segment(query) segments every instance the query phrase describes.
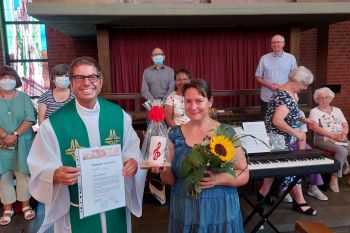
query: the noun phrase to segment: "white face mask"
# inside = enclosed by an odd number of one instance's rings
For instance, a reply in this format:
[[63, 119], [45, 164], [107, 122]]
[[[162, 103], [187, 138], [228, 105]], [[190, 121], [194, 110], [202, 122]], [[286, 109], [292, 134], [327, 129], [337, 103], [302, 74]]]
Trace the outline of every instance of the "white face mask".
[[16, 85], [16, 81], [12, 79], [6, 78], [5, 79], [1, 79], [0, 82], [0, 88], [8, 91], [11, 90], [15, 89]]
[[55, 81], [55, 85], [60, 88], [69, 88], [67, 87], [71, 84], [70, 83], [69, 77], [65, 76], [56, 76]]

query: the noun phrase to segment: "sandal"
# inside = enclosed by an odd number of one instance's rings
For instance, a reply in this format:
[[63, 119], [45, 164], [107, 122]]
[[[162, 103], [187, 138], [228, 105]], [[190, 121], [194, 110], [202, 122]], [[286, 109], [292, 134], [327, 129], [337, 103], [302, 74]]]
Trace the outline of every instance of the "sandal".
[[9, 210], [5, 210], [3, 213], [3, 215], [0, 219], [0, 225], [4, 226], [9, 224], [11, 221], [14, 214], [14, 213], [13, 209]]
[[339, 187], [337, 179], [335, 182], [331, 181], [330, 182], [329, 186], [332, 191], [338, 193], [339, 193]]
[[[293, 199], [292, 203], [293, 209], [297, 211], [307, 215], [311, 215], [313, 216], [317, 215], [317, 212], [306, 203], [302, 203], [300, 204], [298, 203]], [[310, 207], [305, 210], [304, 210], [300, 207]]]
[[25, 207], [22, 208], [23, 215], [24, 213], [24, 217], [26, 220], [30, 220], [34, 218], [36, 214], [35, 215], [35, 211], [32, 208], [31, 206], [27, 206]]

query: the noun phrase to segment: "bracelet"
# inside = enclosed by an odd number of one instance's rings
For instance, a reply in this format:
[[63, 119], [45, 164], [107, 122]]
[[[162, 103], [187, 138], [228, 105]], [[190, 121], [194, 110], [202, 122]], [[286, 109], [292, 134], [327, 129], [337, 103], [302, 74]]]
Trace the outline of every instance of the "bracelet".
[[18, 132], [16, 131], [13, 132], [13, 133], [17, 139], [19, 136], [20, 136]]

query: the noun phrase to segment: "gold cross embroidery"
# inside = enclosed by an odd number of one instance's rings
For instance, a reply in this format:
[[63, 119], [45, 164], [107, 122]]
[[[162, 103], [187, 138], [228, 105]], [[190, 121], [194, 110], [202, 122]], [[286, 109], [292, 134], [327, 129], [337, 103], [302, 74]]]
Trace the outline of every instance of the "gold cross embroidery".
[[108, 136], [105, 140], [105, 143], [110, 145], [115, 144], [116, 144], [120, 141], [120, 137], [117, 136], [115, 130], [110, 130], [109, 138]]
[[65, 150], [65, 154], [69, 155], [73, 157], [74, 161], [76, 161], [75, 152], [75, 151], [77, 148], [81, 148], [80, 147], [77, 140], [76, 139], [72, 139], [71, 141], [71, 145], [70, 148], [69, 148]]

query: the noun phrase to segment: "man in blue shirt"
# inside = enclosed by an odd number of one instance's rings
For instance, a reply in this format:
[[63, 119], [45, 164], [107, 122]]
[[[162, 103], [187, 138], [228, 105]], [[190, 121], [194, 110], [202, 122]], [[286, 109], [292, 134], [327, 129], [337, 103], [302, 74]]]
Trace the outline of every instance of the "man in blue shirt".
[[288, 76], [291, 71], [297, 67], [297, 63], [295, 57], [291, 54], [284, 52], [285, 40], [283, 36], [279, 35], [276, 35], [271, 38], [271, 44], [272, 52], [264, 55], [261, 58], [256, 71], [255, 76], [258, 82], [262, 85], [261, 90], [260, 96], [261, 100], [261, 114], [264, 120], [267, 108], [267, 104], [274, 91], [275, 91], [282, 85], [288, 81]]
[[174, 76], [174, 70], [168, 66], [164, 65], [164, 61], [165, 57], [163, 50], [160, 48], [155, 48], [152, 52], [151, 58], [154, 64], [144, 70], [141, 93], [144, 98], [148, 100], [152, 101], [156, 99], [159, 99], [165, 102], [166, 98], [173, 92], [175, 87]]

